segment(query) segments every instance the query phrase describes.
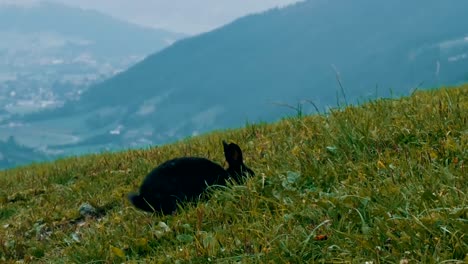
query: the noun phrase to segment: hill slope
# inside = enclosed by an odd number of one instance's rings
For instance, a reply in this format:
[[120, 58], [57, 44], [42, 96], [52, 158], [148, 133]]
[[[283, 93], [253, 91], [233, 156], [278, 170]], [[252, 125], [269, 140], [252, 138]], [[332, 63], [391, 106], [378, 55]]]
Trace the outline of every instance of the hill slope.
[[[463, 262], [468, 251], [468, 241], [465, 233], [468, 216], [466, 171], [468, 136], [468, 85], [462, 87], [414, 93], [411, 97], [397, 100], [380, 100], [341, 110], [332, 110], [330, 114], [290, 118], [274, 124], [249, 125], [243, 129], [216, 132], [174, 144], [148, 149], [64, 159], [53, 163], [36, 165], [0, 172], [0, 260], [13, 263], [18, 260], [45, 262], [179, 262], [204, 263], [211, 262], [297, 263], [312, 262], [419, 262], [430, 263], [451, 260]], [[246, 162], [258, 175], [242, 185], [214, 191], [210, 200], [181, 208], [176, 215], [160, 217], [135, 210], [126, 200], [127, 193], [136, 190], [144, 176], [157, 164], [169, 158], [184, 155], [205, 156], [218, 162], [222, 161], [221, 139], [237, 142], [243, 148]], [[81, 217], [78, 208], [86, 202], [97, 208], [93, 217]]]
[[[399, 1], [376, 2], [372, 0], [347, 1], [343, 0], [321, 1], [308, 1], [284, 8], [242, 18], [217, 30], [178, 42], [161, 52], [154, 54], [125, 72], [96, 86], [82, 97], [80, 101], [61, 110], [58, 115], [65, 119], [80, 118], [85, 114], [91, 114], [82, 125], [99, 135], [74, 134], [82, 140], [62, 147], [67, 149], [133, 146], [162, 143], [214, 129], [238, 126], [248, 121], [273, 120], [289, 112], [288, 108], [280, 107], [274, 103], [287, 103], [294, 106], [301, 100], [310, 99], [321, 109], [330, 105], [335, 106], [338, 98], [342, 102], [344, 97], [336, 79], [336, 70], [343, 85], [346, 99], [351, 102], [370, 97], [407, 94], [422, 83], [425, 88], [444, 84], [453, 84], [466, 80], [468, 64], [468, 44], [466, 40], [468, 24], [464, 10], [468, 10], [468, 2], [461, 0], [446, 2], [437, 0]], [[303, 111], [313, 111], [313, 107], [305, 103]], [[109, 134], [117, 129], [120, 134]], [[46, 119], [55, 117], [46, 114]]]

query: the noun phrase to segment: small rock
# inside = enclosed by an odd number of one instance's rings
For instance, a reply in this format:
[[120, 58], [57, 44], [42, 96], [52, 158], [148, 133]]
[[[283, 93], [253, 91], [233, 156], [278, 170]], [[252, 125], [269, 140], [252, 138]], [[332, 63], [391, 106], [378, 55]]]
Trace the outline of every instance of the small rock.
[[81, 241], [79, 234], [75, 232], [74, 234], [73, 232], [71, 236], [74, 241], [78, 243]]
[[88, 203], [84, 203], [80, 206], [79, 211], [80, 215], [84, 217], [93, 217], [97, 215], [97, 211], [93, 206]]
[[167, 225], [167, 224], [163, 222], [159, 222], [158, 225], [162, 230], [162, 231], [167, 233], [168, 232], [172, 231], [171, 230]]

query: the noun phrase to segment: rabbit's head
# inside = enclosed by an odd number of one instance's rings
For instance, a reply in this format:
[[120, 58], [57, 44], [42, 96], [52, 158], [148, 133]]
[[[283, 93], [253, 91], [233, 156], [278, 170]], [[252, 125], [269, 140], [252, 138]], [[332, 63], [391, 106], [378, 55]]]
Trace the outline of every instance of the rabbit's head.
[[233, 143], [228, 144], [226, 141], [223, 141], [224, 152], [226, 160], [229, 166], [227, 170], [230, 176], [234, 178], [236, 181], [244, 177], [249, 176], [254, 176], [254, 172], [243, 163], [243, 158], [241, 148], [237, 144]]

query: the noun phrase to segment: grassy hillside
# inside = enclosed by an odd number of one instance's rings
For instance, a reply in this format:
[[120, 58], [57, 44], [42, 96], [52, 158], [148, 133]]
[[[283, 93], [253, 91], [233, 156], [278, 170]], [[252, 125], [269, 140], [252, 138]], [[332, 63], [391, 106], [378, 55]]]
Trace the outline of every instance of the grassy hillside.
[[[216, 132], [177, 143], [149, 149], [72, 158], [0, 172], [0, 262], [11, 263], [19, 260], [42, 263], [144, 263], [205, 263], [210, 262], [231, 263], [235, 262], [248, 263], [352, 262], [431, 263], [449, 260], [467, 261], [468, 243], [468, 187], [466, 162], [468, 158], [468, 84], [460, 87], [421, 92], [399, 100], [380, 100], [341, 110], [332, 110], [330, 114], [289, 118], [274, 124], [254, 124], [238, 130]], [[184, 155], [206, 156], [222, 164], [222, 139], [237, 142], [243, 148], [246, 162], [258, 175], [244, 184], [214, 191], [208, 201], [184, 207], [175, 215], [162, 217], [137, 211], [126, 200], [127, 193], [136, 190], [144, 176], [157, 164], [169, 158]], [[78, 208], [86, 202], [97, 208], [93, 216], [81, 217]]]

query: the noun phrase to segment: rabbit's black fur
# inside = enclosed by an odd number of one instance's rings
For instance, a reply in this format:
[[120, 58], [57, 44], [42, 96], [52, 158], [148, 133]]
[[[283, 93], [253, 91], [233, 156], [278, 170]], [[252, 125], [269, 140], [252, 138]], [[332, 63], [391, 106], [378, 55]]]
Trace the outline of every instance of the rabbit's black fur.
[[193, 157], [182, 157], [166, 161], [151, 171], [146, 177], [141, 185], [139, 194], [130, 194], [129, 199], [132, 204], [138, 208], [150, 212], [161, 212], [164, 214], [170, 214], [176, 210], [178, 202], [188, 200], [196, 200], [210, 185], [225, 185], [230, 177], [238, 183], [245, 176], [249, 175], [254, 176], [254, 172], [243, 163], [242, 151], [239, 146], [233, 143], [227, 144], [224, 140], [223, 142], [225, 157], [229, 165], [227, 171], [221, 166], [205, 158]]

